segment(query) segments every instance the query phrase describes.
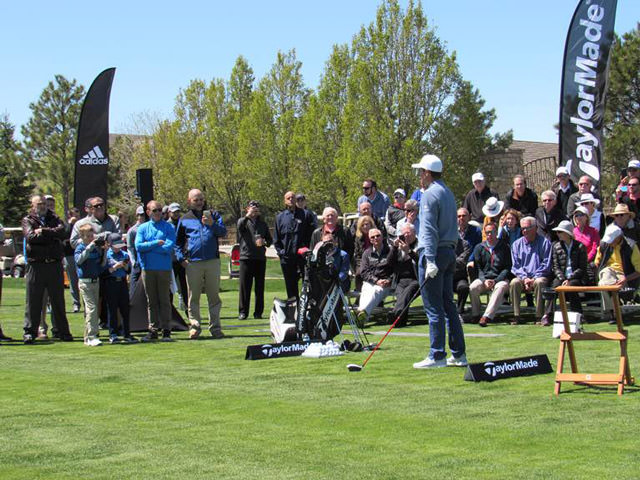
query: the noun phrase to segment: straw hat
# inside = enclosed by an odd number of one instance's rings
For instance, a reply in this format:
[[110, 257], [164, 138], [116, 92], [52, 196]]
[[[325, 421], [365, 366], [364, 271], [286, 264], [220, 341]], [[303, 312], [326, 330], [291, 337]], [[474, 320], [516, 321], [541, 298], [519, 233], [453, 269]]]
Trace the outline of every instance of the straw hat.
[[629, 210], [629, 208], [627, 204], [622, 203], [618, 203], [613, 211], [610, 215], [611, 216], [622, 215], [626, 214], [630, 215], [631, 220], [632, 219], [636, 216], [634, 212]]

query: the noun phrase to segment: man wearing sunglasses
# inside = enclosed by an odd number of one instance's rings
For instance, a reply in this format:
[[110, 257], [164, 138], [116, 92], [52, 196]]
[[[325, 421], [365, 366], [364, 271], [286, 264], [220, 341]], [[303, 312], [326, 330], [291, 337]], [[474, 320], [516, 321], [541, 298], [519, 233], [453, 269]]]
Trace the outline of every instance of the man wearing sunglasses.
[[[593, 181], [589, 176], [585, 175], [579, 178], [578, 185], [578, 191], [572, 194], [569, 198], [567, 205], [567, 216], [572, 218], [575, 209], [581, 201], [581, 196], [584, 194], [593, 194], [593, 196], [596, 200], [600, 200], [601, 198], [597, 193], [592, 190], [593, 186]], [[602, 202], [599, 202], [598, 210], [602, 210]]]
[[163, 219], [162, 204], [153, 200], [148, 202], [146, 211], [151, 221], [139, 225], [135, 240], [135, 245], [142, 271], [142, 277], [148, 304], [149, 333], [141, 339], [144, 343], [158, 339], [158, 332], [163, 331], [163, 341], [171, 341], [171, 329], [170, 325], [172, 312], [170, 297], [170, 289], [172, 269], [172, 254], [174, 249], [176, 236], [174, 227]]
[[390, 199], [385, 193], [378, 191], [376, 181], [371, 179], [366, 179], [363, 181], [362, 190], [363, 194], [358, 199], [357, 203], [358, 209], [362, 203], [367, 202], [371, 204], [372, 211], [377, 218], [384, 219], [387, 211], [390, 205]]
[[85, 211], [87, 215], [75, 223], [73, 227], [70, 239], [71, 246], [75, 249], [80, 241], [79, 228], [86, 224], [91, 224], [95, 233], [96, 238], [108, 238], [109, 233], [120, 233], [119, 221], [115, 218], [107, 214], [106, 205], [104, 199], [100, 197], [91, 197], [85, 201]]
[[556, 180], [551, 189], [555, 193], [558, 207], [562, 212], [565, 217], [567, 214], [567, 209], [570, 196], [578, 190], [577, 186], [573, 182], [566, 166], [559, 166], [556, 171]]

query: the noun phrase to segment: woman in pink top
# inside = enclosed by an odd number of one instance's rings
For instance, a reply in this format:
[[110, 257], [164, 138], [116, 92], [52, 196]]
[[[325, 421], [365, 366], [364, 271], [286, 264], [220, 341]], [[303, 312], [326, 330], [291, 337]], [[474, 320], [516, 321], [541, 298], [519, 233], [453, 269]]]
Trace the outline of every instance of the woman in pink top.
[[573, 214], [574, 232], [574, 240], [578, 241], [585, 245], [587, 251], [588, 269], [587, 273], [588, 285], [595, 285], [596, 281], [596, 269], [594, 261], [600, 241], [599, 231], [589, 225], [590, 218], [588, 210], [584, 207], [580, 206], [575, 209]]

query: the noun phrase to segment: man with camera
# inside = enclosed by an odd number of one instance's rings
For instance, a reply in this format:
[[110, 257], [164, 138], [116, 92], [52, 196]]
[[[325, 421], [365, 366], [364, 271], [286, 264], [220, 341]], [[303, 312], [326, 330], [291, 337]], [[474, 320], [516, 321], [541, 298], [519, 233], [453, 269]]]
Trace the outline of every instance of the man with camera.
[[227, 232], [219, 212], [205, 209], [205, 196], [199, 189], [191, 189], [188, 194], [187, 202], [189, 210], [179, 221], [176, 234], [176, 259], [182, 263], [186, 272], [188, 292], [188, 309], [190, 325], [189, 337], [196, 340], [201, 332], [200, 297], [203, 287], [208, 298], [209, 330], [213, 338], [219, 339], [224, 337], [220, 323], [220, 312], [222, 304], [219, 294], [220, 280], [220, 264], [218, 238], [226, 236]]
[[237, 242], [240, 248], [239, 285], [239, 320], [247, 319], [250, 304], [252, 285], [255, 281], [255, 306], [253, 315], [255, 319], [261, 319], [264, 308], [264, 286], [266, 266], [266, 248], [272, 244], [272, 238], [267, 225], [260, 216], [260, 206], [258, 202], [253, 200], [248, 203], [245, 216], [238, 220], [237, 227]]

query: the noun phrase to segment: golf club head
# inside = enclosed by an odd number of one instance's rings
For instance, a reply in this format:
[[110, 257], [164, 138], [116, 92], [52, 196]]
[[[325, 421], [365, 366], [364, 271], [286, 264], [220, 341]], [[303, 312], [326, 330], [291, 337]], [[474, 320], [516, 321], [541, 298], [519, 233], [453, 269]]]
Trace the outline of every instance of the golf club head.
[[357, 372], [361, 371], [363, 367], [361, 365], [353, 364], [348, 364], [347, 367], [350, 372]]

